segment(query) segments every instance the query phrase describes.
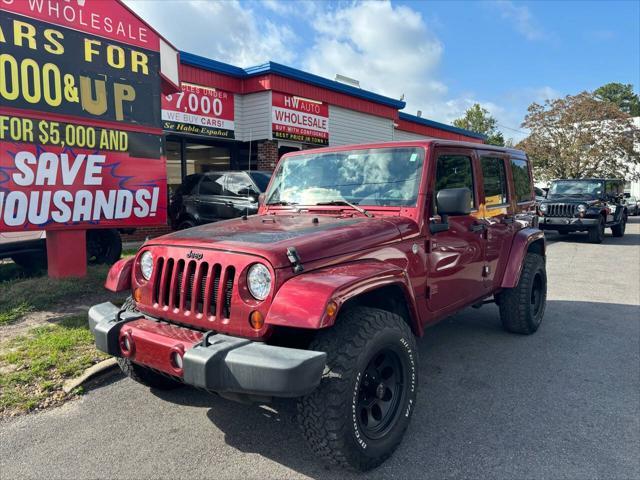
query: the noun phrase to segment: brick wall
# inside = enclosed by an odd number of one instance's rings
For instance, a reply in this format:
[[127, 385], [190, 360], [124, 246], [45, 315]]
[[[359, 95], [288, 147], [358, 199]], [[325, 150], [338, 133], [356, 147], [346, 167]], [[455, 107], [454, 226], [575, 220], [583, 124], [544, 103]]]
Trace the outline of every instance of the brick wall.
[[133, 234], [122, 234], [121, 236], [123, 242], [137, 242], [146, 240], [148, 238], [154, 238], [172, 232], [171, 228], [168, 226], [160, 226], [156, 227], [143, 227], [137, 228]]
[[278, 146], [276, 141], [266, 140], [258, 144], [257, 151], [258, 169], [261, 170], [273, 171], [275, 167], [278, 160]]

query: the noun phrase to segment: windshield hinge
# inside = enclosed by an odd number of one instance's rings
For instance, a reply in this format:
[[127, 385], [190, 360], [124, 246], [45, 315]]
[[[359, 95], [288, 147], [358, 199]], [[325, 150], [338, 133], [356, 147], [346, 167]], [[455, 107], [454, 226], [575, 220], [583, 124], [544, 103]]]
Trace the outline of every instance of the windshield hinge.
[[300, 273], [304, 271], [304, 269], [297, 251], [295, 247], [287, 247], [287, 256], [289, 260], [292, 265], [293, 271], [295, 273]]

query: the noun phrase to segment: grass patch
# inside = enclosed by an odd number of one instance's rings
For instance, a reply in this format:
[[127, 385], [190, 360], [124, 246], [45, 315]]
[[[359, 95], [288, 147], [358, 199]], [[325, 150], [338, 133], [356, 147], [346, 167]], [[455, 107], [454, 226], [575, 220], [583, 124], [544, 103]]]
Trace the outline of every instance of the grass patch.
[[139, 248], [131, 248], [127, 249], [123, 249], [121, 256], [122, 258], [129, 257], [133, 256], [138, 252]]
[[[0, 415], [11, 415], [57, 404], [69, 396], [62, 391], [62, 385], [66, 379], [76, 377], [90, 366], [108, 357], [95, 349], [93, 336], [89, 330], [85, 314], [62, 319], [59, 323], [37, 327], [29, 330], [27, 334], [11, 339], [0, 346]], [[78, 391], [70, 393], [71, 397], [82, 392]]]
[[55, 279], [50, 278], [45, 275], [26, 278], [19, 277], [0, 282], [0, 326], [14, 322], [29, 312], [49, 309], [56, 306], [66, 300], [77, 299], [82, 296], [102, 291], [104, 283], [109, 267], [104, 265], [89, 266], [87, 270], [87, 276], [83, 278]]

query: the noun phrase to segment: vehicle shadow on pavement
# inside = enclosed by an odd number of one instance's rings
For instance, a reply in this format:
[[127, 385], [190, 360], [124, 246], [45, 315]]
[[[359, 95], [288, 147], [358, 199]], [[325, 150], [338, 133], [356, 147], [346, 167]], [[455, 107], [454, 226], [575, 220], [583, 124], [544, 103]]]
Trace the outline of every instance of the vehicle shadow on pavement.
[[[637, 452], [640, 411], [637, 393], [640, 389], [640, 306], [634, 305], [549, 300], [543, 325], [534, 336], [511, 335], [501, 328], [497, 307], [491, 304], [479, 310], [468, 309], [429, 329], [419, 343], [420, 367], [420, 388], [417, 408], [404, 440], [394, 455], [380, 468], [367, 474], [367, 478], [466, 478], [585, 477], [638, 478], [640, 474]], [[153, 392], [167, 401], [208, 407], [207, 418], [223, 433], [226, 443], [243, 452], [255, 453], [312, 478], [364, 478], [328, 466], [308, 449], [295, 422], [295, 405], [288, 401], [276, 402], [272, 408], [242, 405], [203, 393], [191, 391]]]
[[[640, 246], [640, 234], [628, 231], [631, 229], [637, 229], [636, 225], [640, 224], [640, 217], [629, 217], [627, 224], [626, 232], [623, 237], [614, 237], [608, 227], [607, 227], [603, 244], [635, 246]], [[581, 244], [591, 244], [588, 240], [588, 236], [586, 232], [574, 232], [565, 235], [561, 235], [554, 231], [545, 231], [545, 236], [547, 243], [552, 244], [556, 242], [563, 242]]]

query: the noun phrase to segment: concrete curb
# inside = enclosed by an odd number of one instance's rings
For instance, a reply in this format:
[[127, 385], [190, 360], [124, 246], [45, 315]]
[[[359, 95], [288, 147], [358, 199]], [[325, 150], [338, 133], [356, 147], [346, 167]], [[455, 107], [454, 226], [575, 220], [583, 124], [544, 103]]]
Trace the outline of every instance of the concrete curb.
[[69, 393], [76, 388], [80, 386], [93, 377], [99, 374], [101, 374], [117, 366], [117, 360], [115, 357], [111, 357], [88, 368], [78, 377], [70, 379], [64, 382], [63, 387], [63, 391], [68, 394]]

